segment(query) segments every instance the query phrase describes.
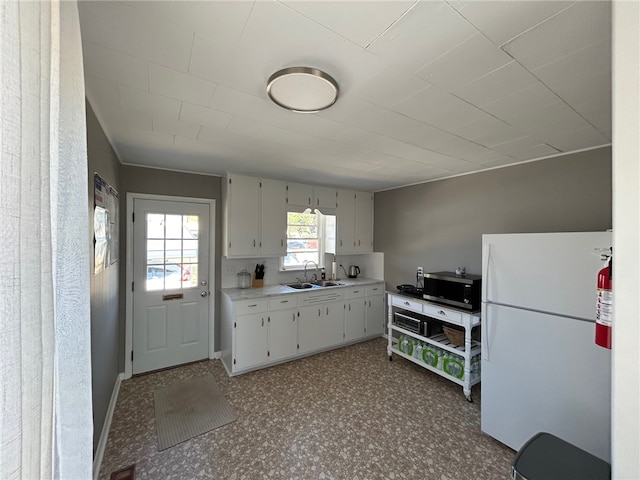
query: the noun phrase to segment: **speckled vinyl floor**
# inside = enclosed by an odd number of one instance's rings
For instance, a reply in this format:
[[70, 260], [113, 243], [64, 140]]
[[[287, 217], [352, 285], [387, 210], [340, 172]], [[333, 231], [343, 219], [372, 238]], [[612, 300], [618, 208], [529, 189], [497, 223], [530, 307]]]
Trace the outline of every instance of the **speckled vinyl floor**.
[[[132, 464], [136, 464], [136, 479], [361, 479], [507, 480], [515, 452], [480, 432], [480, 385], [473, 388], [474, 403], [467, 403], [460, 387], [396, 355], [391, 363], [386, 353], [386, 340], [375, 339], [369, 341], [232, 378], [228, 377], [219, 360], [202, 362], [133, 378], [122, 383], [103, 460], [100, 479], [107, 480], [112, 472]], [[211, 373], [239, 417], [236, 421], [163, 451], [158, 452], [152, 391], [178, 382]]]

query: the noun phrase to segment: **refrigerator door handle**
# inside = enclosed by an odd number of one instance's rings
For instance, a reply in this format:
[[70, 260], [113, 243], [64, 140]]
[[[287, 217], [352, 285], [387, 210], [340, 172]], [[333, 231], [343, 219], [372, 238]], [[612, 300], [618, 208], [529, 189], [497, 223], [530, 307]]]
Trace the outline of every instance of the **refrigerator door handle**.
[[489, 275], [490, 259], [491, 253], [491, 244], [485, 242], [483, 252], [483, 258], [482, 274], [483, 276], [482, 285], [481, 302], [487, 302], [488, 300], [487, 295], [488, 291]]
[[489, 279], [490, 277], [489, 272], [491, 256], [491, 243], [485, 243], [483, 250], [483, 262], [482, 273], [483, 277], [482, 286], [482, 324], [481, 329], [483, 352], [482, 351], [483, 360], [488, 362], [490, 359], [489, 344], [489, 305], [487, 296]]
[[490, 305], [486, 303], [483, 303], [483, 315], [481, 328], [482, 340], [482, 360], [487, 362], [490, 360], [489, 343], [489, 335], [488, 331], [489, 327], [489, 311]]

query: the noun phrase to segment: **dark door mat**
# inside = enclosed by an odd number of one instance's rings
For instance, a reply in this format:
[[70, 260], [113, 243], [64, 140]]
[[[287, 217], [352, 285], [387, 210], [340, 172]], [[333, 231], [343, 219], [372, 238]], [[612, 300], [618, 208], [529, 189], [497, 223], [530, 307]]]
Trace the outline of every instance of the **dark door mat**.
[[130, 466], [129, 466], [114, 472], [110, 475], [110, 480], [135, 480], [135, 464]]

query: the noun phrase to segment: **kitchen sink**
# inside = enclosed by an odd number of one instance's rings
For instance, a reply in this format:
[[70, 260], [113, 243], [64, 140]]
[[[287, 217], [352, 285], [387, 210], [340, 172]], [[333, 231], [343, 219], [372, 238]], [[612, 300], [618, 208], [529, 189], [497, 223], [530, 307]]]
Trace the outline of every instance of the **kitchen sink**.
[[285, 284], [285, 286], [295, 289], [307, 289], [316, 288], [320, 285], [316, 285], [309, 283], [293, 283], [291, 284]]
[[340, 286], [344, 284], [333, 281], [327, 280], [320, 280], [313, 282], [299, 282], [295, 283], [285, 284], [284, 285], [291, 288], [300, 290], [304, 289], [308, 289], [324, 287]]
[[344, 284], [340, 283], [339, 283], [335, 281], [327, 280], [317, 280], [319, 281], [311, 282], [315, 285], [319, 285], [317, 286], [323, 287], [340, 286]]

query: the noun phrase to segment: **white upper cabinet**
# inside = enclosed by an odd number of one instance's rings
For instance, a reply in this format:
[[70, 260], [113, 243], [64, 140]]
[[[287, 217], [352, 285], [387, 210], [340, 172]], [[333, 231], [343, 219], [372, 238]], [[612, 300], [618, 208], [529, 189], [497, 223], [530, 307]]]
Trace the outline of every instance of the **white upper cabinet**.
[[225, 236], [224, 247], [224, 254], [228, 257], [275, 256], [286, 255], [286, 182], [233, 174], [229, 174], [224, 184], [225, 188], [223, 193], [225, 226], [223, 231]]
[[225, 237], [224, 248], [226, 256], [247, 256], [259, 254], [260, 230], [260, 178], [229, 174], [224, 183], [223, 193], [225, 226], [223, 232]]
[[336, 253], [339, 254], [353, 253], [355, 250], [355, 192], [350, 190], [344, 190], [340, 189], [337, 193], [336, 226]]
[[286, 205], [286, 183], [281, 181], [266, 179], [261, 179], [261, 201], [260, 205], [261, 219], [260, 251], [261, 255], [280, 256], [286, 255], [286, 230], [287, 226]]
[[335, 209], [337, 202], [337, 190], [333, 188], [321, 186], [314, 186], [314, 199], [315, 197], [314, 207], [318, 209], [322, 212], [322, 209]]
[[354, 247], [355, 251], [364, 253], [373, 251], [373, 194], [369, 192], [356, 192], [355, 201], [355, 243]]
[[292, 182], [287, 182], [287, 205], [305, 207], [313, 209], [330, 209], [333, 211], [336, 207], [336, 189], [331, 187], [317, 186]]
[[287, 182], [287, 205], [301, 206], [306, 207], [313, 208], [313, 186], [310, 185], [292, 182]]
[[336, 222], [337, 226], [336, 254], [361, 253], [368, 253], [373, 252], [373, 194], [369, 192], [363, 192], [347, 190], [338, 190], [338, 203], [336, 213], [337, 218]]
[[228, 257], [286, 256], [287, 211], [301, 211], [308, 208], [336, 217], [335, 254], [368, 253], [373, 252], [373, 193], [274, 180], [229, 173], [223, 183], [223, 254]]

